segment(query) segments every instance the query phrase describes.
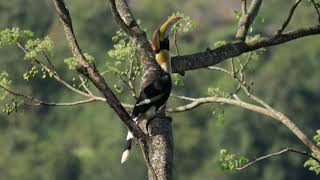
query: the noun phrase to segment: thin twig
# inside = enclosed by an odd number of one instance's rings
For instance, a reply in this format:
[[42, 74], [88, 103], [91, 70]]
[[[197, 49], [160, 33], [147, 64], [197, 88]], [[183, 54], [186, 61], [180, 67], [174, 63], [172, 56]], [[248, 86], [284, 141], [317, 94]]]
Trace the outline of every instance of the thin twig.
[[93, 94], [89, 89], [86, 84], [86, 80], [87, 82], [86, 78], [85, 80], [83, 76], [79, 74], [79, 78], [81, 82], [80, 88], [81, 87], [83, 87], [87, 93], [93, 96]]
[[178, 28], [174, 33], [174, 37], [173, 35], [174, 40], [174, 44], [176, 51], [176, 55], [179, 56], [180, 56], [179, 49], [177, 43], [177, 38]]
[[234, 63], [234, 58], [231, 58], [231, 68], [232, 76], [235, 77], [236, 75]]
[[277, 30], [277, 35], [282, 34], [282, 33], [288, 25], [291, 20], [294, 13], [297, 7], [302, 1], [303, 0], [296, 0], [296, 1], [292, 6], [286, 19], [282, 25], [280, 29]]
[[305, 151], [301, 151], [290, 148], [285, 148], [287, 149], [284, 149], [278, 152], [273, 153], [263, 156], [260, 157], [252, 161], [241, 167], [236, 168], [236, 170], [240, 170], [238, 171], [245, 169], [254, 164], [258, 162], [272, 157], [281, 155], [285, 153], [291, 152], [303, 155], [304, 156], [306, 156], [312, 159], [313, 159], [319, 163], [320, 163], [319, 159], [318, 159]]
[[[72, 91], [84, 96], [89, 97], [90, 97], [90, 94], [88, 94], [82, 91], [75, 88], [71, 85], [65, 81], [60, 77], [56, 71], [53, 72], [53, 77], [56, 81], [60, 83], [67, 88]], [[39, 60], [37, 58], [33, 58], [33, 59], [36, 63], [42, 67], [49, 73], [51, 72], [50, 68], [49, 68]], [[18, 47], [25, 53], [29, 52], [19, 43], [17, 43]]]
[[316, 11], [318, 16], [318, 21], [320, 25], [320, 15], [319, 8], [320, 8], [319, 6], [318, 8], [319, 4], [317, 5], [314, 0], [311, 0], [312, 3]]
[[228, 70], [223, 68], [214, 66], [210, 66], [209, 68], [208, 66], [208, 69], [213, 70], [219, 71], [227, 74], [231, 76], [233, 76], [233, 73], [228, 71]]
[[[132, 92], [132, 96], [137, 100], [137, 96], [132, 80], [133, 74], [133, 70], [135, 58], [130, 62], [129, 69], [129, 71], [127, 75], [128, 81], [129, 90]], [[134, 53], [135, 55], [135, 52]]]
[[56, 69], [48, 55], [46, 54], [47, 53], [42, 50], [42, 53], [47, 61], [50, 67], [52, 72], [57, 74], [57, 73]]

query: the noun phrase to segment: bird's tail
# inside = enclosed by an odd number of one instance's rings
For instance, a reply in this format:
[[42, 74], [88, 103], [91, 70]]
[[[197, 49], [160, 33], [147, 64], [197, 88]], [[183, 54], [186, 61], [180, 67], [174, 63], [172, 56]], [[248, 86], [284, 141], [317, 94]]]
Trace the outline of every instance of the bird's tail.
[[[132, 142], [134, 137], [132, 133], [129, 130], [126, 138], [126, 142], [124, 151], [122, 155], [121, 162], [121, 164], [128, 160], [130, 152], [132, 146]], [[136, 122], [137, 118], [132, 119]]]

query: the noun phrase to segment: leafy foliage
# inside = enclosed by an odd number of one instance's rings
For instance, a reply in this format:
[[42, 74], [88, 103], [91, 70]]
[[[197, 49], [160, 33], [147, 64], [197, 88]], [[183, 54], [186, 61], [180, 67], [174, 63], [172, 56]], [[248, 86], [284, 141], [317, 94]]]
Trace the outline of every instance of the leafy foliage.
[[[64, 61], [65, 65], [66, 63], [68, 67], [70, 70], [75, 70], [78, 64], [77, 63], [74, 57], [68, 57], [70, 58], [65, 58]], [[86, 59], [87, 60], [91, 63], [95, 63], [95, 60], [93, 56], [87, 53], [84, 53], [84, 55]]]
[[25, 38], [30, 38], [34, 36], [33, 32], [32, 32], [28, 30], [21, 30], [18, 28], [10, 28], [12, 29], [7, 28], [1, 31], [0, 32], [0, 48], [2, 48], [19, 42], [20, 41], [27, 39]]
[[[304, 165], [307, 168], [311, 171], [314, 171], [317, 175], [320, 174], [320, 163], [315, 160], [311, 158], [305, 162]], [[317, 129], [316, 134], [313, 138], [317, 145], [320, 146], [320, 130], [318, 130]], [[314, 153], [313, 156], [315, 156], [316, 157]]]
[[26, 42], [25, 47], [26, 51], [25, 56], [24, 58], [27, 60], [32, 60], [38, 56], [40, 52], [41, 54], [42, 52], [42, 56], [45, 52], [49, 52], [51, 54], [54, 47], [52, 40], [51, 40], [48, 36], [43, 39], [38, 39], [40, 38], [34, 39], [30, 39]]

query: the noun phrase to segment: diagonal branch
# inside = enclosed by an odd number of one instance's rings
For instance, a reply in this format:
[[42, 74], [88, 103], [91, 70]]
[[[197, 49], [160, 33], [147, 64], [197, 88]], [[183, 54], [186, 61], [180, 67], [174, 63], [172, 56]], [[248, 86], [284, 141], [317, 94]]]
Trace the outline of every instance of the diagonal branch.
[[70, 49], [78, 64], [77, 71], [87, 77], [98, 89], [103, 95], [106, 99], [106, 101], [113, 109], [118, 115], [122, 121], [134, 135], [135, 137], [144, 139], [145, 135], [142, 131], [131, 118], [130, 116], [121, 104], [115, 95], [111, 90], [105, 81], [96, 68], [94, 64], [92, 64], [86, 59], [81, 50], [77, 42], [72, 25], [72, 21], [68, 9], [67, 9], [63, 0], [53, 0], [58, 14], [63, 25], [66, 38]]
[[301, 0], [296, 0], [296, 1], [292, 6], [287, 17], [287, 18], [282, 25], [282, 27], [281, 28], [277, 30], [277, 34], [281, 34], [285, 29], [288, 25], [291, 20], [294, 13], [299, 4], [303, 1]]
[[252, 0], [249, 10], [246, 13], [246, 0], [242, 0], [242, 9], [241, 16], [239, 22], [239, 26], [236, 35], [236, 39], [240, 40], [245, 41], [248, 31], [249, 27], [251, 26], [258, 13], [262, 3], [262, 0]]
[[320, 34], [320, 25], [315, 25], [313, 26], [305, 27], [301, 28], [279, 35], [273, 35], [259, 38], [255, 40], [249, 42], [237, 41], [231, 42], [214, 49], [189, 55], [172, 57], [172, 69], [174, 73], [182, 73], [186, 71], [209, 67], [217, 64], [227, 59], [238, 56], [244, 53], [251, 51], [256, 50], [260, 48], [278, 45], [284, 43], [300, 38], [308, 36]]

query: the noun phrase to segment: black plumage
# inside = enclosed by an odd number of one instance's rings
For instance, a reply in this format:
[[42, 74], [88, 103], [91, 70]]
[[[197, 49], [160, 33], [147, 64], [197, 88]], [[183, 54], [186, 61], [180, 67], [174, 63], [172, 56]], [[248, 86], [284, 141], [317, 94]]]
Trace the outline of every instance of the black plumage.
[[135, 118], [149, 110], [153, 105], [157, 111], [167, 100], [169, 98], [172, 87], [171, 77], [169, 73], [163, 72], [161, 76], [153, 81], [142, 90], [138, 98], [133, 110], [132, 114], [132, 118], [135, 119]]

